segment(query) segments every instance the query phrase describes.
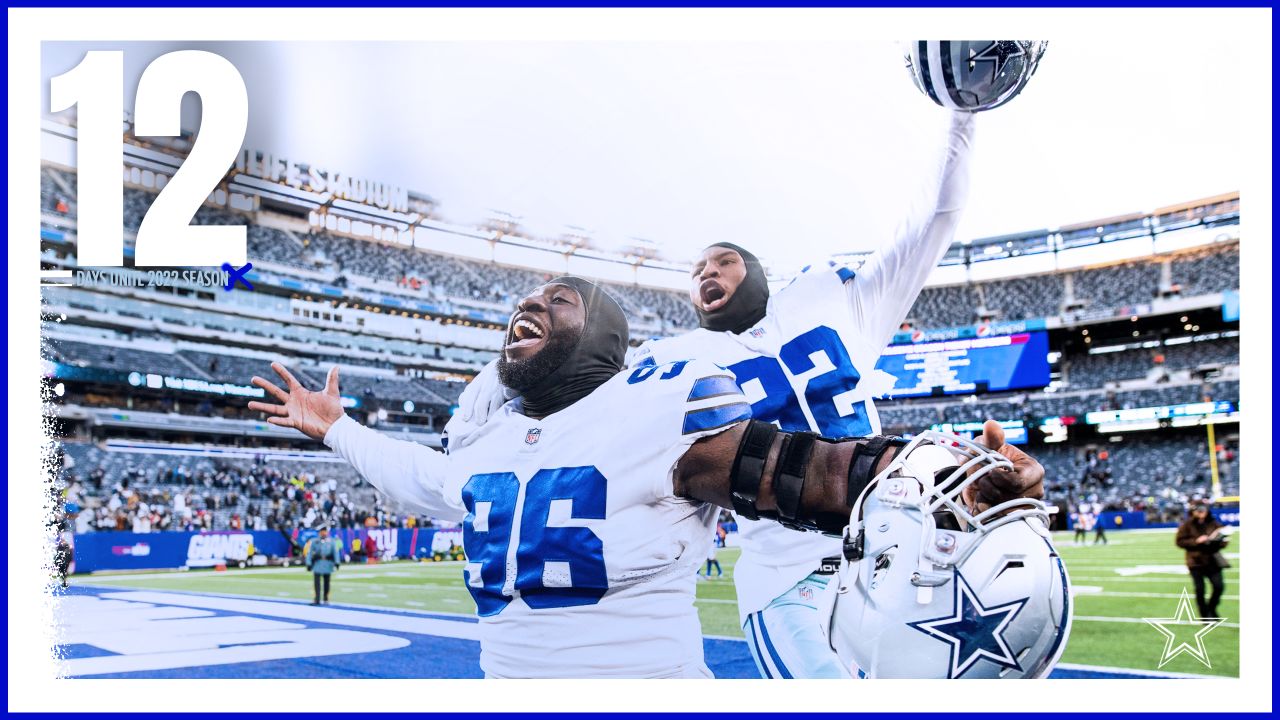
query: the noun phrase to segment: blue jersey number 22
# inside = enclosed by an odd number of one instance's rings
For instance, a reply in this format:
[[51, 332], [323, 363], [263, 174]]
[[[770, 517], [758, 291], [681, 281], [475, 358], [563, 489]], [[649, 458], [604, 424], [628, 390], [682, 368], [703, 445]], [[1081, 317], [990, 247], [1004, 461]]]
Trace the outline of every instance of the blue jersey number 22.
[[795, 376], [811, 371], [816, 367], [811, 356], [817, 352], [824, 353], [834, 368], [808, 380], [804, 392], [804, 400], [810, 411], [818, 432], [827, 437], [863, 437], [873, 433], [864, 401], [855, 403], [850, 414], [841, 415], [835, 404], [834, 396], [855, 388], [860, 377], [835, 329], [819, 326], [794, 338], [782, 346], [779, 357], [759, 356], [744, 360], [728, 367], [740, 388], [752, 380], [759, 381], [766, 396], [752, 405], [753, 419], [768, 422], [776, 422], [785, 430], [807, 430], [811, 429], [797, 396], [783, 368]]
[[[566, 515], [559, 520], [605, 519], [607, 481], [594, 466], [539, 470], [526, 485], [522, 506], [518, 508], [519, 482], [514, 473], [493, 473], [471, 476], [461, 493], [468, 513], [464, 521], [463, 538], [469, 562], [464, 574], [480, 616], [494, 616], [514, 598], [504, 593], [508, 554], [513, 541], [511, 531], [516, 513], [520, 512], [521, 524], [515, 555], [516, 578], [513, 587], [533, 610], [596, 604], [608, 588], [602, 541], [587, 527], [556, 527], [550, 523], [553, 506]], [[558, 500], [570, 505], [554, 505]]]

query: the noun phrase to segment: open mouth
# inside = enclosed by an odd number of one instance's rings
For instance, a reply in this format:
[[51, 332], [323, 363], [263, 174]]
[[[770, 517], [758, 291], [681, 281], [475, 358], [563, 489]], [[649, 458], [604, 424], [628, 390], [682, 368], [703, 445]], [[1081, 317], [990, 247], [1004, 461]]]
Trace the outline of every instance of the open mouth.
[[727, 302], [727, 295], [723, 287], [715, 279], [707, 279], [699, 287], [700, 298], [703, 306], [703, 310], [709, 312], [717, 310]]
[[512, 325], [506, 350], [530, 348], [544, 342], [548, 332], [542, 324], [528, 314], [522, 314], [516, 318]]

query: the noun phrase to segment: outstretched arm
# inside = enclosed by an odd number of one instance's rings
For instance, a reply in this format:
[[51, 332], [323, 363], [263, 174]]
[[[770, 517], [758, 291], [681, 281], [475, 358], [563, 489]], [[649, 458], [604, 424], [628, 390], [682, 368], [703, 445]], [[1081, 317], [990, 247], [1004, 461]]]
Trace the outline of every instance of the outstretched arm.
[[308, 391], [278, 362], [271, 366], [284, 382], [287, 390], [259, 377], [252, 378], [253, 384], [261, 388], [281, 404], [253, 401], [247, 407], [268, 414], [268, 423], [297, 429], [313, 439], [321, 441], [354, 467], [374, 487], [413, 510], [446, 520], [460, 520], [465, 512], [445, 501], [442, 490], [447, 477], [448, 459], [444, 454], [417, 443], [393, 439], [361, 425], [346, 415], [341, 406], [338, 367], [330, 368], [323, 391]]
[[908, 217], [898, 226], [893, 241], [870, 256], [845, 285], [856, 323], [880, 346], [887, 345], [914, 303], [931, 272], [936, 268], [952, 242], [957, 224], [969, 193], [970, 158], [974, 134], [974, 118], [972, 113], [952, 112], [946, 151], [940, 171], [913, 205]]
[[[845, 440], [839, 441], [820, 439], [815, 444], [806, 472], [797, 515], [808, 527], [832, 534], [839, 533], [847, 523], [855, 497], [849, 497], [850, 468], [858, 448], [870, 445], [872, 439]], [[733, 509], [731, 472], [749, 424], [743, 422], [726, 431], [697, 441], [677, 464], [674, 480], [675, 494]], [[1044, 469], [1038, 462], [1015, 447], [1005, 444], [1002, 430], [996, 422], [990, 420], [984, 427], [983, 444], [998, 451], [1013, 463], [1015, 470], [995, 469], [965, 489], [963, 499], [973, 510], [980, 512], [998, 503], [1021, 497], [1043, 498]], [[773, 439], [761, 476], [755, 508], [767, 517], [778, 512], [778, 501], [772, 484], [786, 433], [780, 432]], [[887, 467], [898, 450], [890, 447], [865, 472], [864, 484]]]

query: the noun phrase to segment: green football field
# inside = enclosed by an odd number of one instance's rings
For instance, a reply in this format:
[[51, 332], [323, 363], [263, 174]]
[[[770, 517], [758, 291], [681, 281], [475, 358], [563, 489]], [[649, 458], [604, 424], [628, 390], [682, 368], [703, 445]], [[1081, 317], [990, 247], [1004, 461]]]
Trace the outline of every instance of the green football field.
[[[1070, 574], [1076, 599], [1072, 633], [1061, 662], [1088, 666], [1231, 676], [1239, 674], [1239, 559], [1239, 534], [1234, 537], [1228, 555], [1235, 566], [1225, 571], [1227, 589], [1219, 611], [1227, 620], [1203, 638], [1210, 668], [1185, 652], [1159, 668], [1166, 639], [1142, 618], [1174, 618], [1182, 588], [1193, 591], [1178, 548], [1173, 543], [1173, 530], [1111, 532], [1109, 545], [1073, 546], [1070, 533], [1060, 534], [1054, 539]], [[419, 563], [405, 561], [373, 565], [344, 565], [333, 578], [333, 602], [446, 613], [472, 614], [476, 608], [461, 581], [461, 562]], [[234, 570], [79, 576], [72, 582], [94, 586], [216, 593], [266, 598], [311, 599], [311, 576], [302, 567]], [[719, 554], [725, 577], [698, 583], [698, 604], [704, 635], [741, 638], [732, 579], [733, 567], [739, 551], [731, 547]], [[1185, 630], [1178, 636], [1191, 638], [1192, 633]]]

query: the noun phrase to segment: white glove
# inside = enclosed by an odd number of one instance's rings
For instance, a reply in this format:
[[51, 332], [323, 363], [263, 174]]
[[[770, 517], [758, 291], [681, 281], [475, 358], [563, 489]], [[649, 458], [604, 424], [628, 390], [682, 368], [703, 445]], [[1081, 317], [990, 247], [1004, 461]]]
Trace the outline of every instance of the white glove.
[[497, 412], [506, 402], [515, 397], [517, 393], [502, 386], [497, 369], [497, 359], [487, 364], [482, 370], [467, 386], [458, 399], [459, 407], [457, 411], [449, 420], [444, 431], [448, 441], [448, 449], [452, 451], [465, 445], [470, 435], [481, 428], [493, 414]]

